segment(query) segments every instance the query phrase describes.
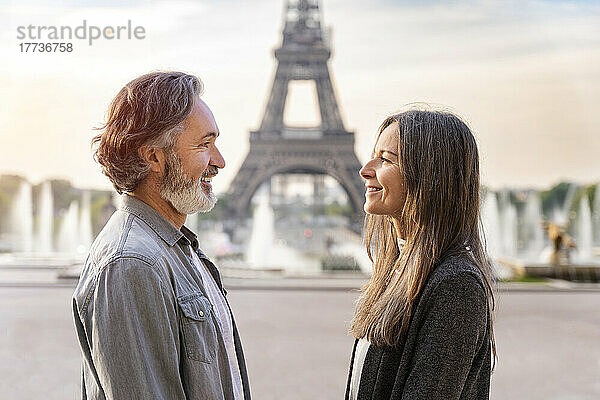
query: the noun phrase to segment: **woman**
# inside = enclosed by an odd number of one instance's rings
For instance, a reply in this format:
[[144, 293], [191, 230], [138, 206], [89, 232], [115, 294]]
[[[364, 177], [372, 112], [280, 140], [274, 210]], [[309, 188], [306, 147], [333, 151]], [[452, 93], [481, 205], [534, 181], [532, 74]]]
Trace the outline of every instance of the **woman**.
[[345, 399], [428, 399], [489, 399], [491, 360], [496, 357], [493, 335], [493, 300], [491, 267], [480, 238], [479, 219], [479, 168], [477, 144], [468, 127], [458, 117], [446, 112], [411, 110], [387, 118], [381, 125], [372, 158], [359, 171], [366, 184], [365, 221], [367, 251], [373, 263], [373, 275], [359, 298], [350, 331], [355, 338]]

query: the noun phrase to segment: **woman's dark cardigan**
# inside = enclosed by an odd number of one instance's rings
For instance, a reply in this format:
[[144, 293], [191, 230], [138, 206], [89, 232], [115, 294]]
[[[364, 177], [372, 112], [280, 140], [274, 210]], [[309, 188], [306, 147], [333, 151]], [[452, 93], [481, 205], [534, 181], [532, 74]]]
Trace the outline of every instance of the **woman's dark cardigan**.
[[[440, 263], [430, 275], [421, 293], [407, 332], [402, 338], [399, 345], [393, 349], [370, 346], [363, 365], [358, 395], [359, 400], [384, 400], [388, 399], [417, 400], [488, 399], [491, 369], [491, 352], [487, 297], [481, 272], [464, 256], [452, 256]], [[349, 398], [350, 380], [356, 347], [355, 340], [345, 398]]]

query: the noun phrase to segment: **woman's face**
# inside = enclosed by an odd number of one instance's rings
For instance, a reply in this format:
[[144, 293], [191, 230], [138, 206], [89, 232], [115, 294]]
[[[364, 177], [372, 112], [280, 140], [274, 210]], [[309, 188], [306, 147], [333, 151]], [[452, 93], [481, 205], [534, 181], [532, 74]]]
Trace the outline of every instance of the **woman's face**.
[[399, 146], [398, 123], [392, 123], [384, 129], [377, 140], [372, 158], [364, 165], [360, 171], [360, 175], [365, 181], [366, 191], [365, 195], [366, 199], [364, 207], [365, 212], [369, 214], [380, 215], [387, 215], [395, 217], [399, 216], [403, 207], [406, 197], [406, 187], [399, 163], [399, 157], [398, 152]]

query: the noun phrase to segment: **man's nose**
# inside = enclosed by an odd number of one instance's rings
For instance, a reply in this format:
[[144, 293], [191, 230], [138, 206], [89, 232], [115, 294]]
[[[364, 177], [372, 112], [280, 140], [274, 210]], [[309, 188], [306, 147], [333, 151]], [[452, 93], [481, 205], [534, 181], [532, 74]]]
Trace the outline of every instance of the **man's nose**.
[[224, 159], [222, 155], [216, 146], [215, 145], [213, 153], [211, 155], [211, 160], [210, 164], [215, 166], [221, 169], [225, 167], [226, 164]]

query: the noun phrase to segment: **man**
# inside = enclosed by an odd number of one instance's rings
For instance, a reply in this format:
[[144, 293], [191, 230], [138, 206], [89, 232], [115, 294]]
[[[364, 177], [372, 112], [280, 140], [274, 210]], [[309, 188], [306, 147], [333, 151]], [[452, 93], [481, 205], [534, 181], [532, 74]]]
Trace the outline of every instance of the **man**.
[[211, 180], [226, 163], [215, 144], [219, 131], [210, 109], [200, 98], [202, 84], [196, 77], [178, 72], [153, 72], [129, 82], [117, 95], [111, 104], [103, 132], [92, 141], [97, 146], [95, 157], [118, 192], [124, 194], [121, 208], [114, 213], [93, 244], [73, 297], [73, 310], [76, 328], [83, 356], [82, 399], [233, 399], [250, 399], [250, 390], [240, 338], [217, 269], [198, 247], [197, 236], [183, 225], [187, 214], [210, 211], [217, 200], [211, 188]]

